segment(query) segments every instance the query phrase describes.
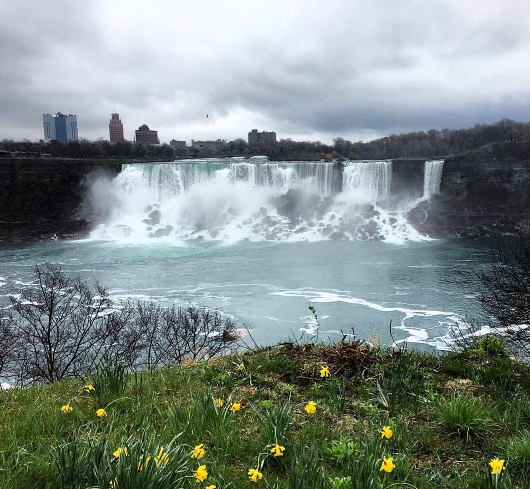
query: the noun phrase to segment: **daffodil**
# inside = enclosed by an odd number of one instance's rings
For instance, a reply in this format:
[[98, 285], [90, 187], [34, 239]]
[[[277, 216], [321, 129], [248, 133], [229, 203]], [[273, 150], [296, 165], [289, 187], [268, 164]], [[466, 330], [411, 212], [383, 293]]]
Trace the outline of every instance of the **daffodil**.
[[248, 473], [249, 477], [249, 479], [255, 483], [256, 483], [258, 479], [262, 479], [263, 476], [261, 472], [259, 472], [258, 468], [254, 469], [249, 469]]
[[384, 471], [390, 473], [395, 468], [395, 464], [393, 462], [393, 457], [388, 458], [384, 457], [383, 456], [383, 460], [380, 471]]
[[215, 403], [217, 407], [217, 408], [221, 408], [223, 406], [224, 402], [222, 399], [218, 398], [216, 400], [215, 398]]
[[329, 367], [325, 366], [322, 366], [320, 370], [320, 375], [322, 378], [330, 376]]
[[285, 447], [279, 445], [277, 441], [275, 445], [270, 451], [275, 455], [273, 456], [278, 457], [283, 456], [283, 451], [285, 451]]
[[197, 482], [203, 482], [205, 481], [208, 475], [205, 464], [198, 467], [198, 468], [193, 474], [194, 476], [197, 480]]
[[84, 390], [85, 392], [90, 394], [92, 392], [96, 390], [92, 384], [89, 384], [84, 386]]
[[66, 404], [68, 405], [63, 405], [61, 408], [62, 413], [67, 414], [71, 412], [72, 412], [73, 408], [70, 405]]
[[114, 457], [117, 458], [119, 458], [123, 453], [126, 457], [128, 454], [127, 447], [120, 447], [115, 451], [113, 453]]
[[118, 482], [117, 478], [114, 478], [114, 480], [111, 480], [109, 483], [110, 487], [114, 489], [115, 488], [118, 486]]
[[156, 458], [157, 462], [157, 467], [160, 467], [163, 463], [163, 465], [167, 465], [169, 461], [169, 456], [168, 454], [164, 452], [164, 447], [162, 447], [159, 452], [159, 453]]
[[305, 411], [309, 414], [314, 414], [316, 411], [316, 403], [313, 401], [311, 401], [307, 403], [305, 407]]
[[138, 466], [138, 470], [141, 471], [145, 468], [147, 469], [148, 466], [152, 456], [148, 455], [145, 460], [145, 462], [146, 463], [142, 464], [142, 460], [139, 461]]
[[504, 466], [505, 460], [499, 460], [498, 458], [494, 458], [489, 464], [492, 470], [491, 474], [496, 475], [498, 475], [502, 473], [500, 472], [506, 468]]
[[243, 363], [242, 363], [238, 365], [236, 369], [238, 371], [243, 371], [244, 369], [245, 368]]
[[196, 445], [191, 456], [191, 458], [194, 458], [199, 459], [203, 458], [205, 454], [205, 450], [203, 448], [204, 444]]
[[107, 416], [107, 412], [102, 408], [101, 408], [96, 411], [96, 413], [97, 417], [101, 418]]
[[211, 486], [208, 486], [204, 489], [216, 489], [217, 486], [213, 485], [209, 485]]
[[390, 426], [383, 426], [382, 432], [381, 433], [381, 437], [384, 438], [390, 439], [393, 435], [393, 431], [391, 430]]
[[240, 410], [242, 404], [234, 402], [231, 407], [230, 409], [232, 412], [233, 413]]

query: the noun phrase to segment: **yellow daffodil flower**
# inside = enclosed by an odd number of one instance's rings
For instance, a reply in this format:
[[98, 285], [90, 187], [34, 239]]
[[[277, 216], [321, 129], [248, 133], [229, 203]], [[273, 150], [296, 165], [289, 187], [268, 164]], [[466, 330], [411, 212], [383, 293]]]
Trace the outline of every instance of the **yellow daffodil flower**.
[[148, 466], [152, 456], [148, 455], [145, 460], [145, 462], [142, 466], [142, 460], [139, 461], [138, 466], [138, 470], [141, 471], [142, 471], [145, 466], [146, 470]]
[[215, 403], [217, 407], [217, 408], [221, 408], [223, 406], [224, 402], [222, 399], [218, 398], [216, 400], [215, 398]]
[[249, 479], [255, 483], [256, 483], [258, 479], [262, 479], [262, 477], [263, 477], [261, 472], [259, 472], [258, 468], [254, 469], [249, 469], [248, 473], [249, 477]]
[[115, 479], [110, 481], [109, 483], [110, 487], [114, 489], [115, 488], [118, 486], [118, 481], [116, 477]]
[[390, 439], [393, 435], [393, 431], [391, 430], [390, 426], [383, 426], [382, 432], [381, 433], [381, 437], [384, 438]]
[[232, 412], [233, 413], [240, 410], [242, 404], [234, 402], [231, 407], [230, 409]]
[[162, 464], [167, 465], [169, 461], [169, 455], [166, 453], [164, 453], [164, 447], [162, 447], [159, 452], [159, 453], [156, 458], [157, 462], [157, 467], [160, 467]]
[[96, 411], [96, 413], [97, 417], [101, 418], [107, 416], [107, 412], [102, 408], [101, 408]]
[[71, 412], [72, 412], [73, 408], [70, 405], [66, 404], [68, 405], [63, 405], [61, 408], [62, 413], [67, 414]]
[[127, 447], [119, 447], [113, 454], [115, 458], [119, 458], [122, 454], [123, 453], [126, 457], [128, 454]]
[[90, 394], [92, 392], [96, 390], [92, 384], [89, 384], [84, 386], [84, 390], [85, 392]]
[[314, 414], [316, 411], [316, 403], [313, 401], [311, 401], [307, 403], [305, 407], [305, 411], [309, 414]]
[[325, 366], [322, 366], [320, 371], [320, 375], [322, 378], [330, 376], [329, 367]]
[[198, 482], [204, 482], [204, 480], [206, 480], [208, 474], [205, 465], [202, 465], [198, 467], [198, 468], [193, 474], [195, 478], [196, 478]]
[[393, 464], [393, 457], [388, 458], [384, 457], [383, 456], [383, 460], [380, 471], [384, 471], [390, 473], [395, 468], [395, 464]]
[[203, 458], [205, 454], [205, 450], [203, 448], [204, 444], [196, 445], [191, 456], [191, 458], [194, 458], [199, 459]]
[[498, 475], [502, 473], [500, 472], [506, 468], [504, 466], [505, 460], [499, 460], [498, 458], [494, 458], [489, 464], [491, 466], [493, 475]]
[[209, 485], [211, 486], [208, 486], [204, 489], [216, 489], [217, 486], [213, 485]]
[[243, 371], [244, 369], [245, 368], [243, 363], [242, 363], [238, 365], [236, 369], [238, 371]]
[[276, 442], [275, 446], [269, 451], [275, 455], [273, 456], [278, 457], [283, 456], [283, 452], [285, 449], [285, 447], [281, 446]]

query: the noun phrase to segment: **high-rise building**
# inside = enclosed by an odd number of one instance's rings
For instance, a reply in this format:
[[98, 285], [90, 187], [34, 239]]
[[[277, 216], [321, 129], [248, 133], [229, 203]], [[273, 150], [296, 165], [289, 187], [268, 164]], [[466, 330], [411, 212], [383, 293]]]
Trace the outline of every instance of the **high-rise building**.
[[262, 144], [267, 145], [277, 144], [276, 136], [276, 132], [270, 132], [262, 131], [261, 133], [256, 129], [252, 129], [252, 131], [248, 133], [248, 140], [249, 146], [257, 146]]
[[65, 143], [78, 140], [77, 117], [73, 114], [69, 114], [67, 115], [59, 112], [53, 115], [47, 114], [43, 114], [44, 141], [56, 140], [64, 144]]
[[143, 142], [149, 144], [159, 144], [159, 140], [158, 138], [157, 131], [150, 130], [148, 126], [144, 124], [144, 125], [140, 126], [138, 130], [135, 131], [135, 138], [137, 142]]
[[123, 125], [119, 117], [119, 113], [111, 113], [111, 119], [109, 123], [110, 142], [112, 143], [123, 142], [124, 140]]

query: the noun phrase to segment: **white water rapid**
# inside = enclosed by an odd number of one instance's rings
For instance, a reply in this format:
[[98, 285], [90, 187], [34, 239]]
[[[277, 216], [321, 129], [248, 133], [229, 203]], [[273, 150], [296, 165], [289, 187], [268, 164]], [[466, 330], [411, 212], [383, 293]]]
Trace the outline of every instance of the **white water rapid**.
[[358, 161], [341, 164], [336, 162], [269, 162], [265, 158], [235, 159], [228, 160], [194, 160], [175, 163], [125, 164], [122, 171], [113, 181], [97, 184], [97, 191], [92, 192], [94, 203], [106, 216], [104, 223], [97, 225], [90, 238], [101, 240], [123, 240], [135, 243], [156, 239], [180, 242], [191, 239], [208, 240], [220, 240], [229, 243], [245, 240], [257, 241], [264, 240], [299, 241], [378, 239], [394, 242], [425, 239], [407, 222], [406, 213], [410, 207], [394, 203], [389, 197], [392, 174], [392, 161]]

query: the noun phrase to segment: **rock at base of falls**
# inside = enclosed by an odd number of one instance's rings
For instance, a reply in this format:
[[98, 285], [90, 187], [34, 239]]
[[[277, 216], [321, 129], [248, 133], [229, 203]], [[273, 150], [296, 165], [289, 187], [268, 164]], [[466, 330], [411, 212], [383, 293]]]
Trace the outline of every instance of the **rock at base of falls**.
[[145, 220], [141, 221], [150, 226], [157, 225], [160, 223], [161, 213], [159, 210], [154, 210], [148, 214], [148, 219], [143, 219]]
[[144, 212], [144, 213], [148, 213], [152, 211], [152, 207], [153, 206], [149, 205], [145, 207]]
[[151, 237], [157, 238], [169, 236], [169, 235], [173, 229], [173, 227], [169, 225], [168, 225], [164, 228], [159, 229], [153, 233], [152, 233], [148, 236]]
[[342, 240], [346, 239], [346, 235], [342, 232], [334, 232], [329, 236], [331, 240]]

